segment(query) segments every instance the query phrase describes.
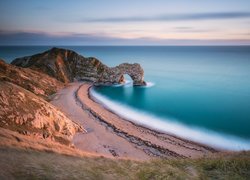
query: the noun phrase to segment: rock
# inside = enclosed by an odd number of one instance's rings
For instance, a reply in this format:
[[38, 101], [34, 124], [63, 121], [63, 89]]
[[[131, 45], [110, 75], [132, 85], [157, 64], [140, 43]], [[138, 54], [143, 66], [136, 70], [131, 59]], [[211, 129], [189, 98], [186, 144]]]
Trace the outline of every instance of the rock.
[[[11, 65], [6, 63], [2, 60], [0, 60], [0, 81], [7, 81], [22, 87], [23, 88], [30, 91], [39, 96], [47, 100], [48, 100], [50, 95], [55, 93], [56, 92], [60, 89], [64, 87], [63, 83], [51, 77], [46, 74], [27, 68], [22, 68]], [[19, 94], [17, 94], [20, 99], [24, 99], [23, 95], [24, 96], [20, 91]]]
[[114, 83], [124, 83], [125, 77], [124, 79], [124, 74], [128, 74], [131, 78], [133, 80], [133, 84], [136, 85], [146, 85], [145, 81], [144, 80], [144, 72], [140, 64], [136, 63], [135, 64], [123, 63], [116, 67], [107, 69], [105, 73], [103, 74], [102, 79], [98, 82], [100, 83], [104, 83], [109, 82], [113, 84]]
[[85, 80], [94, 82], [100, 84], [105, 84], [124, 83], [124, 74], [128, 74], [132, 79], [134, 81], [134, 85], [145, 85], [144, 76], [144, 72], [139, 63], [131, 64], [125, 63], [115, 67], [110, 68], [97, 59], [92, 57], [87, 58], [80, 55], [73, 51], [64, 49], [57, 48], [53, 48], [49, 50], [40, 54], [15, 59], [11, 64], [22, 67], [26, 68], [30, 68], [37, 71], [44, 73], [64, 83], [71, 82], [75, 80]]
[[18, 132], [25, 135], [36, 134], [42, 138], [50, 138], [61, 143], [65, 144], [69, 144], [75, 133], [79, 131], [83, 131], [83, 128], [69, 119], [60, 111], [52, 105], [46, 101], [21, 87], [9, 82], [4, 81], [0, 81], [0, 111], [1, 109], [0, 118], [0, 127], [14, 131]]

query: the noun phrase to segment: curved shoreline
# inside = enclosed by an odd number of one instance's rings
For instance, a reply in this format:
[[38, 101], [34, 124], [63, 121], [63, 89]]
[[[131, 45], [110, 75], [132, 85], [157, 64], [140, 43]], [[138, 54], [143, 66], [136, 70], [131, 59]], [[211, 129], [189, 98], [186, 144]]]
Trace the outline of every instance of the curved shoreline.
[[75, 97], [79, 103], [81, 102], [83, 109], [88, 111], [99, 121], [109, 128], [117, 135], [124, 138], [138, 148], [142, 149], [144, 152], [150, 156], [169, 157], [195, 158], [210, 155], [214, 153], [219, 151], [211, 147], [198, 143], [172, 135], [156, 131], [149, 128], [134, 123], [119, 116], [103, 105], [96, 101], [94, 97], [91, 97], [90, 90], [94, 84], [88, 83], [84, 83], [76, 90]]
[[197, 143], [201, 145], [211, 147], [218, 150], [225, 151], [235, 151], [250, 150], [250, 141], [241, 137], [236, 136], [231, 134], [227, 134], [219, 131], [215, 131], [203, 127], [186, 125], [175, 119], [171, 120], [170, 118], [165, 118], [157, 116], [149, 112], [138, 109], [135, 109], [123, 103], [118, 101], [114, 101], [110, 98], [97, 91], [93, 85], [89, 90], [90, 98], [96, 102], [102, 104], [104, 108], [121, 117], [124, 119], [143, 127], [147, 128], [154, 131], [164, 133], [171, 135], [176, 138], [179, 138], [183, 140], [188, 140], [191, 142]]
[[124, 121], [128, 121], [129, 122], [135, 126], [146, 129], [156, 134], [153, 135], [167, 135], [179, 140], [183, 141], [187, 143], [195, 144], [206, 149], [211, 151], [212, 152], [218, 152], [223, 151], [207, 145], [197, 142], [195, 142], [191, 140], [180, 137], [176, 135], [165, 132], [160, 131], [162, 130], [157, 130], [150, 127], [146, 125], [142, 125], [131, 120], [127, 119], [126, 118], [121, 116], [115, 112], [110, 109], [104, 104], [100, 102], [92, 95], [91, 96], [91, 92], [90, 92], [93, 87], [92, 85], [88, 90], [89, 98], [90, 99], [96, 103], [102, 106], [105, 110], [110, 112], [110, 113], [114, 114], [120, 118]]

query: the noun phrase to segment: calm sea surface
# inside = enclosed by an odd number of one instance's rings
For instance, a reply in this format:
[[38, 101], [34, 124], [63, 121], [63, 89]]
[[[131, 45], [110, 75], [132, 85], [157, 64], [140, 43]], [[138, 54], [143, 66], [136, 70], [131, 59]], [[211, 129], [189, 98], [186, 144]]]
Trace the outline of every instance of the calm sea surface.
[[[130, 77], [126, 76], [128, 81], [124, 86], [106, 86], [94, 88], [93, 94], [98, 99], [104, 103], [112, 103], [108, 106], [115, 111], [128, 112], [123, 114], [127, 118], [137, 121], [132, 116], [136, 117], [139, 123], [181, 136], [219, 147], [231, 149], [250, 149], [250, 46], [236, 47], [174, 47], [168, 46], [162, 47], [127, 47], [123, 46], [119, 47], [87, 47], [71, 46], [66, 48], [71, 49], [84, 56], [92, 56], [96, 57], [109, 66], [114, 66], [124, 62], [132, 63], [136, 62], [141, 64], [145, 72], [145, 80], [150, 85], [144, 88], [132, 86]], [[23, 46], [21, 47], [0, 47], [0, 57], [9, 62], [17, 57], [28, 55], [44, 51], [51, 47], [41, 46], [29, 47]]]

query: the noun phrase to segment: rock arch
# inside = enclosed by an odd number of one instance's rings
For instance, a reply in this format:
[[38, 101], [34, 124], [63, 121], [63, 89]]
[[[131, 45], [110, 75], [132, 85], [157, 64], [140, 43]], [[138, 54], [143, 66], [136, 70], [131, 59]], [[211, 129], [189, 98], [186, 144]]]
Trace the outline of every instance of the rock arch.
[[145, 81], [144, 80], [144, 71], [140, 65], [141, 64], [136, 63], [132, 64], [127, 63], [123, 63], [115, 67], [110, 68], [106, 68], [105, 70], [98, 81], [98, 83], [111, 84], [117, 83], [119, 84], [124, 83], [124, 75], [126, 74], [130, 76], [133, 81], [133, 84], [136, 85], [141, 86], [146, 85]]
[[141, 64], [136, 63], [132, 64], [127, 63], [123, 63], [116, 67], [117, 68], [119, 69], [120, 73], [119, 79], [119, 83], [123, 83], [124, 81], [124, 75], [126, 74], [130, 76], [133, 81], [133, 84], [136, 85], [146, 85], [145, 81], [144, 80], [144, 71], [140, 65]]

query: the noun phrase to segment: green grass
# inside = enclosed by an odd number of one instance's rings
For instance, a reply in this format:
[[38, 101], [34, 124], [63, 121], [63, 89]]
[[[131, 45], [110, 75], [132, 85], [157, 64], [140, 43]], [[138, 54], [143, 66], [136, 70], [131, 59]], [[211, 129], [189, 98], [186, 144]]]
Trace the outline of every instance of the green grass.
[[105, 158], [82, 158], [57, 154], [55, 153], [41, 152], [30, 150], [22, 150], [0, 147], [0, 179], [75, 179], [115, 179], [119, 180], [126, 179], [193, 179], [250, 179], [250, 152], [244, 152], [233, 155], [226, 155], [213, 158], [191, 159], [180, 159], [168, 160], [160, 159], [147, 162], [139, 162], [128, 160], [113, 160]]

